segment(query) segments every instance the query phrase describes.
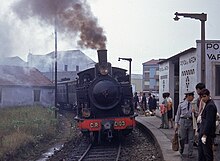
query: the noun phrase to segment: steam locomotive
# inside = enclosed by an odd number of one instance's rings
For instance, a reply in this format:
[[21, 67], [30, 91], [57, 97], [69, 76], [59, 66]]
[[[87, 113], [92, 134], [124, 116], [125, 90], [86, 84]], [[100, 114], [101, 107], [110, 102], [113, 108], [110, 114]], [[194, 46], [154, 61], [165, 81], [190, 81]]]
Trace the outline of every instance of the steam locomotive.
[[99, 139], [99, 140], [103, 137], [109, 139], [113, 138], [116, 134], [122, 136], [130, 133], [135, 126], [135, 116], [132, 100], [132, 89], [130, 81], [125, 69], [114, 67], [111, 66], [111, 63], [107, 62], [107, 50], [98, 50], [98, 63], [96, 63], [94, 68], [87, 69], [78, 73], [78, 78], [76, 87], [77, 105], [77, 116], [74, 118], [78, 121], [78, 125], [82, 133], [86, 134], [90, 134], [92, 133], [94, 137]]

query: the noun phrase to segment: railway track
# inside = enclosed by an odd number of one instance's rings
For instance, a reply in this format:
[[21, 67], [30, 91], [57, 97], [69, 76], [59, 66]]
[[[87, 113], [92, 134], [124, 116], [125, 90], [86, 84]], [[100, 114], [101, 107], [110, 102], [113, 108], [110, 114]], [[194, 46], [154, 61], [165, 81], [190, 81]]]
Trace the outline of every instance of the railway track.
[[118, 161], [120, 156], [121, 148], [121, 144], [111, 143], [106, 143], [103, 145], [90, 144], [85, 152], [78, 161]]
[[[74, 139], [73, 139], [65, 143], [62, 149], [55, 151], [54, 155], [47, 158], [47, 161], [59, 161], [63, 160], [68, 161], [107, 161], [111, 160], [122, 161], [128, 160], [143, 161], [162, 161], [162, 156], [160, 152], [159, 148], [157, 144], [152, 137], [144, 127], [137, 125], [133, 132], [125, 137], [119, 139], [115, 138], [110, 142], [106, 140], [100, 143], [102, 144], [91, 144], [91, 140], [95, 141], [90, 137], [84, 136], [76, 130], [72, 132], [75, 134]], [[71, 117], [72, 119], [72, 114]]]

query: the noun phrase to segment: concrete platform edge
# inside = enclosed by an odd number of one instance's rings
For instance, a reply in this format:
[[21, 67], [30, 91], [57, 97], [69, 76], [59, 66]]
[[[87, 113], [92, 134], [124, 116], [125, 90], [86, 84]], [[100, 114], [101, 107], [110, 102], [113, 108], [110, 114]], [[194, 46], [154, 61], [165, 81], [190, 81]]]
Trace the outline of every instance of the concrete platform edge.
[[137, 123], [141, 124], [147, 128], [154, 139], [155, 142], [160, 146], [160, 150], [163, 156], [163, 161], [181, 161], [181, 159], [178, 150], [177, 152], [173, 151], [171, 145], [172, 145], [170, 139], [168, 139], [166, 135], [154, 125], [144, 119], [144, 117], [136, 117], [136, 119]]

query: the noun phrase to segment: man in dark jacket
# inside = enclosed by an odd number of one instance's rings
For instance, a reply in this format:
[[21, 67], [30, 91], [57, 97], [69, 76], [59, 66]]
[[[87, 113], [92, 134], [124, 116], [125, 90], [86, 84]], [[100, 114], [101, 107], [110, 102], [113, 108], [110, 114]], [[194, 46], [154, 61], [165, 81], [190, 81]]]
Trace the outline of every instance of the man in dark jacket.
[[201, 123], [199, 127], [199, 137], [198, 152], [199, 156], [198, 161], [213, 161], [213, 149], [212, 149], [214, 141], [215, 136], [216, 124], [216, 118], [217, 110], [216, 106], [214, 102], [210, 97], [210, 93], [208, 89], [202, 89], [200, 93], [201, 95], [202, 101], [206, 103], [201, 115]]
[[153, 112], [153, 98], [150, 92], [148, 95], [149, 96], [148, 99], [148, 106], [150, 111]]
[[145, 93], [143, 93], [141, 101], [143, 111], [144, 113], [146, 109], [147, 111], [147, 105], [146, 104], [147, 102]]
[[137, 110], [137, 107], [139, 103], [139, 99], [136, 91], [133, 98], [134, 106], [135, 110]]

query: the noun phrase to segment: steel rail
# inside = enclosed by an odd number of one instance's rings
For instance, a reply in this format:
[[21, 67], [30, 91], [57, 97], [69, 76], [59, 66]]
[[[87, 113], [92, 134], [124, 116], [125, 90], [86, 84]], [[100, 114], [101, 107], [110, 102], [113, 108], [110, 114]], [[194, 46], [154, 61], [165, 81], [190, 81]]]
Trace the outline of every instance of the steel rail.
[[116, 156], [116, 161], [119, 161], [121, 150], [121, 144], [120, 142], [118, 149], [117, 158]]
[[88, 153], [92, 146], [92, 144], [89, 144], [88, 148], [87, 149], [84, 153], [80, 158], [78, 161], [82, 161], [84, 158]]

